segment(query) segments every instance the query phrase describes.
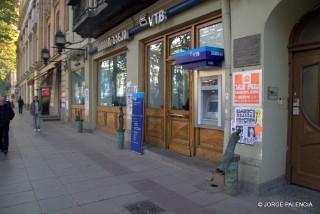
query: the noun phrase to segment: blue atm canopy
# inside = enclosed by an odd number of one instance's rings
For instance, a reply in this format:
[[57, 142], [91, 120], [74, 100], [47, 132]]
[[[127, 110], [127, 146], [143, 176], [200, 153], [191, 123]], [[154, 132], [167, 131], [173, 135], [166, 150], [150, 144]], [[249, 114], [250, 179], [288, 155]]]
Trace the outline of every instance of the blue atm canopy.
[[185, 69], [206, 69], [216, 67], [221, 67], [222, 63], [224, 59], [224, 50], [223, 48], [219, 48], [213, 47], [206, 46], [202, 47], [182, 52], [176, 54], [176, 63], [180, 65]]

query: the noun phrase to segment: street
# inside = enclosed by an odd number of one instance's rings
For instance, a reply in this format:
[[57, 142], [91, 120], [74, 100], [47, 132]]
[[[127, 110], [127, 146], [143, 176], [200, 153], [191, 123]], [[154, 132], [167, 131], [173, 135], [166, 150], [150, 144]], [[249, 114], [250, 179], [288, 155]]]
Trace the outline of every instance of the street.
[[[76, 133], [76, 128], [61, 122], [42, 122], [41, 132], [34, 132], [28, 111], [22, 116], [17, 114], [10, 127], [10, 145], [8, 155], [0, 154], [0, 214], [11, 214], [15, 213], [32, 214], [42, 213], [77, 214], [84, 213], [88, 214], [103, 213], [129, 213], [128, 206], [136, 202], [149, 201], [158, 207], [152, 209], [159, 211], [154, 213], [238, 213], [300, 213], [288, 208], [259, 208], [256, 202], [270, 200], [246, 194], [242, 194], [235, 196], [229, 196], [220, 189], [209, 186], [208, 178], [210, 173], [195, 173], [197, 169], [191, 170], [156, 157], [148, 152], [144, 155], [139, 155], [128, 150], [118, 150], [112, 138], [104, 133], [97, 131], [92, 134], [88, 133]], [[303, 208], [302, 211], [314, 211], [320, 205], [313, 202], [313, 209]]]

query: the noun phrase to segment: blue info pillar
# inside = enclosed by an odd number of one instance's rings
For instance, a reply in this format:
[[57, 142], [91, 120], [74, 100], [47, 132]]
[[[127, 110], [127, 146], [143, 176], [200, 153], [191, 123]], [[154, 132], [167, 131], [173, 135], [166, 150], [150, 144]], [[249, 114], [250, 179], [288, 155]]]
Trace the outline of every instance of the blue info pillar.
[[138, 153], [143, 154], [143, 131], [144, 103], [144, 93], [140, 92], [133, 94], [132, 103], [132, 118], [131, 137], [131, 150]]

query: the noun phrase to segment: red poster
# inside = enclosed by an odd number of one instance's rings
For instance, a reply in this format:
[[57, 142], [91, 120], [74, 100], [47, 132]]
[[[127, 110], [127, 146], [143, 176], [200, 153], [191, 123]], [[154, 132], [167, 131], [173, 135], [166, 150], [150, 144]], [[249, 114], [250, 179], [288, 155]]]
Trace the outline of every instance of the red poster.
[[233, 75], [233, 105], [236, 106], [260, 106], [261, 104], [261, 95], [262, 91], [261, 76], [261, 70], [251, 70], [253, 71], [234, 72]]
[[42, 96], [49, 96], [50, 94], [50, 92], [49, 88], [42, 88]]

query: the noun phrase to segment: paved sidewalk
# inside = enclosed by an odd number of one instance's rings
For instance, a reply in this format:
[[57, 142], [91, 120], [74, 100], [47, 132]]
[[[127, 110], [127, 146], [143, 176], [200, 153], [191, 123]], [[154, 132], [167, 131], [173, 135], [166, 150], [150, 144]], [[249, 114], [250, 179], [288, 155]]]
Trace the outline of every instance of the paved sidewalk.
[[[69, 125], [58, 122], [43, 122], [41, 133], [35, 132], [31, 126], [31, 119], [27, 111], [23, 116], [17, 115], [11, 125], [10, 138], [11, 143], [8, 156], [0, 155], [0, 214], [36, 214], [40, 213], [79, 214], [94, 214], [131, 213], [125, 208], [130, 204], [147, 200], [152, 202], [164, 211], [160, 213], [196, 214], [253, 213], [301, 213], [294, 210], [285, 208], [259, 208], [256, 202], [268, 199], [243, 194], [233, 197], [226, 194], [219, 189], [209, 187], [207, 179], [208, 173], [198, 171], [162, 160], [150, 154], [138, 155], [128, 150], [117, 150], [116, 145], [109, 136], [98, 131], [93, 134], [86, 133], [80, 134]], [[300, 211], [308, 212], [313, 210], [304, 209]]]

